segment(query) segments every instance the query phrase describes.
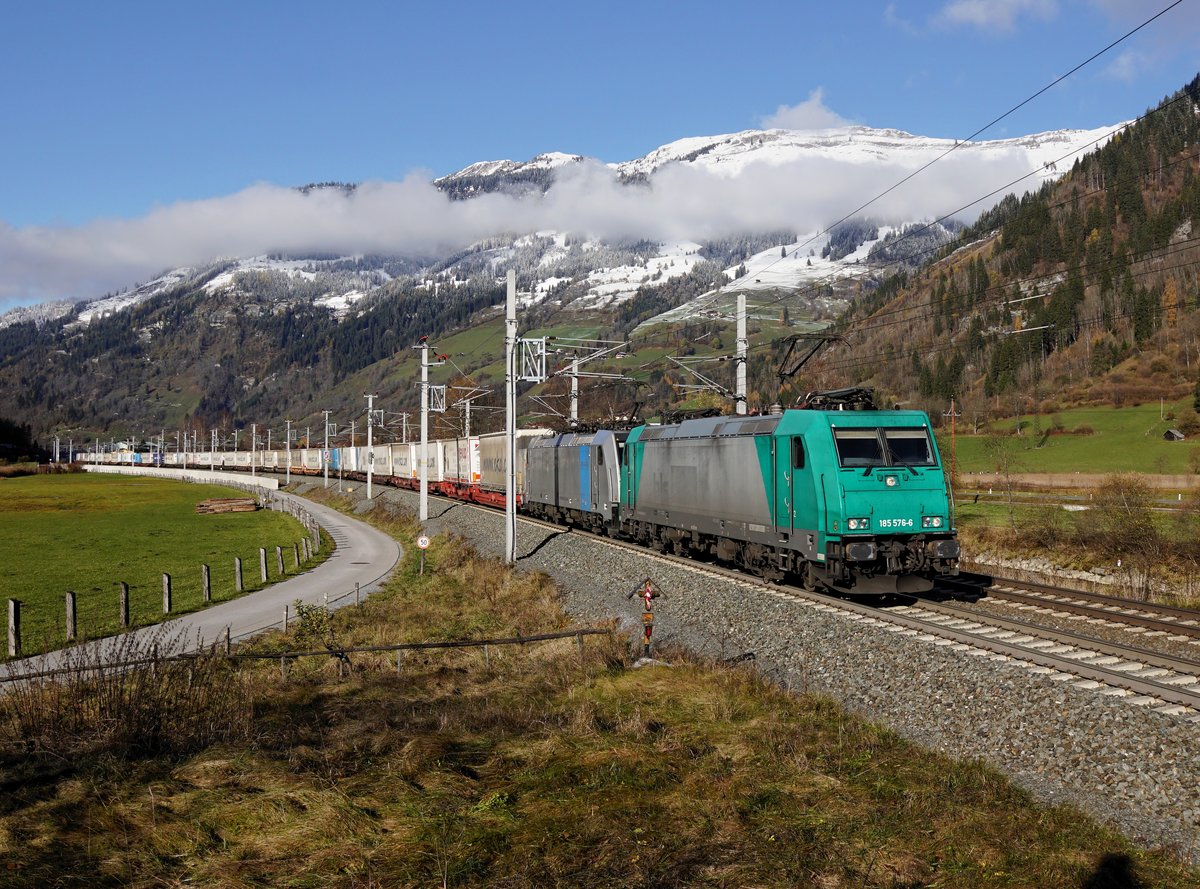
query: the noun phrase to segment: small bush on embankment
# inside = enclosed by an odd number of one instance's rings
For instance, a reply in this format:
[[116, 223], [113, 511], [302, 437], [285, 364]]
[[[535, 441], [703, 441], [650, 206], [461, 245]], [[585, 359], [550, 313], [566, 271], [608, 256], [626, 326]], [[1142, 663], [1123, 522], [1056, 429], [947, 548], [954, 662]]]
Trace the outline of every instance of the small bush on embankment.
[[[1066, 500], [1047, 493], [1036, 502], [990, 503], [961, 502], [957, 507], [959, 535], [967, 558], [983, 552], [1019, 558], [1040, 557], [1066, 569], [1100, 570], [1114, 580], [1112, 594], [1185, 606], [1200, 607], [1200, 556], [1195, 543], [1200, 531], [1200, 495], [1166, 501], [1139, 474], [1123, 473], [1104, 477], [1085, 499]], [[1063, 501], [1074, 507], [1073, 512], [1062, 509]]]
[[172, 635], [160, 628], [148, 637], [118, 636], [93, 647], [78, 647], [64, 651], [58, 665], [44, 675], [0, 685], [0, 763], [26, 765], [36, 770], [75, 763], [85, 757], [129, 757], [179, 754], [245, 734], [250, 714], [243, 688], [246, 676], [230, 662], [212, 651], [181, 659], [178, 654], [193, 647], [183, 635]]
[[371, 518], [409, 543], [406, 559], [384, 591], [325, 620], [306, 614], [288, 636], [276, 633], [257, 641], [248, 652], [268, 655], [320, 641], [335, 653], [288, 663], [284, 679], [278, 658], [242, 663], [243, 694], [254, 714], [245, 741], [233, 735], [204, 747], [130, 759], [80, 758], [72, 774], [13, 789], [0, 804], [0, 847], [6, 885], [401, 886], [797, 886], [847, 887], [950, 886], [1082, 886], [1106, 855], [1127, 855], [1144, 887], [1187, 886], [1196, 876], [1164, 855], [1143, 853], [1069, 809], [1041, 809], [989, 768], [929, 754], [815, 696], [788, 695], [745, 668], [724, 668], [668, 651], [672, 665], [630, 670], [628, 639], [588, 636], [581, 654], [574, 640], [488, 648], [349, 654], [350, 670], [336, 653], [346, 647], [542, 633], [568, 626], [545, 575], [513, 575], [494, 560], [480, 559], [456, 539], [436, 538], [419, 577], [411, 516], [377, 507]]

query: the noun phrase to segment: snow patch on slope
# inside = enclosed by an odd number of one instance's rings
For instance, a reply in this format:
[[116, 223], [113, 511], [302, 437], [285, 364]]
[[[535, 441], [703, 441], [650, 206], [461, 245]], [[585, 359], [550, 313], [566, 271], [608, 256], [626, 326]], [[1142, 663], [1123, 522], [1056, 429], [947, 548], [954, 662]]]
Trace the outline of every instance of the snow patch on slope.
[[91, 302], [79, 313], [78, 324], [90, 324], [92, 320], [124, 310], [139, 304], [180, 284], [193, 275], [194, 271], [190, 266], [173, 270], [128, 292], [105, 297]]
[[960, 144], [958, 140], [914, 135], [900, 130], [852, 126], [812, 131], [784, 130], [752, 130], [718, 136], [685, 138], [661, 147], [640, 158], [609, 166], [625, 177], [649, 177], [666, 165], [677, 163], [694, 164], [726, 177], [737, 177], [751, 164], [784, 164], [799, 160], [819, 158], [853, 164], [887, 164], [910, 170], [921, 167], [948, 152], [977, 157], [1023, 156], [1042, 179], [1056, 178], [1068, 171], [1075, 157], [1065, 159], [1060, 170], [1055, 162], [1072, 152], [1101, 146], [1119, 126], [1085, 130], [1063, 130], [1000, 140], [975, 141]]

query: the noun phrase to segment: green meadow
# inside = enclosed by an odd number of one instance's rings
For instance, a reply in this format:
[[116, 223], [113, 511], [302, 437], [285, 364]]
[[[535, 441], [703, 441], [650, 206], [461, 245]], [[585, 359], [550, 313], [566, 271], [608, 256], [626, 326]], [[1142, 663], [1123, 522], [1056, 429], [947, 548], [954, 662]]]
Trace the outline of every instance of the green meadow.
[[162, 621], [162, 573], [171, 574], [174, 615], [202, 608], [201, 564], [210, 564], [213, 602], [235, 598], [234, 557], [242, 557], [246, 592], [261, 589], [258, 548], [268, 548], [269, 583], [279, 579], [275, 546], [284, 547], [286, 574], [296, 574], [292, 546], [304, 536], [303, 527], [291, 517], [269, 510], [218, 515], [196, 515], [195, 504], [207, 498], [241, 496], [241, 492], [220, 486], [124, 476], [73, 474], [0, 479], [0, 538], [3, 542], [3, 557], [0, 561], [0, 598], [21, 600], [23, 649], [26, 654], [60, 645], [65, 641], [65, 592], [76, 591], [78, 635], [93, 638], [119, 632], [119, 582], [130, 585], [130, 617], [134, 626]]
[[[1089, 407], [1066, 410], [1038, 417], [1028, 415], [995, 423], [994, 428], [1009, 451], [1010, 471], [1031, 473], [1059, 473], [1066, 472], [1099, 473], [1136, 472], [1166, 474], [1193, 474], [1192, 453], [1200, 444], [1200, 435], [1178, 442], [1163, 440], [1164, 431], [1177, 426], [1175, 420], [1162, 418], [1163, 413], [1179, 414], [1183, 402], [1172, 405], [1147, 404], [1123, 408]], [[989, 436], [962, 434], [972, 429], [971, 415], [964, 413], [959, 419], [953, 448], [959, 472], [994, 472], [999, 462], [994, 452], [995, 440]], [[944, 427], [938, 430], [937, 439], [944, 458], [949, 463], [952, 446], [950, 430]], [[1020, 435], [1012, 434], [1019, 423]]]

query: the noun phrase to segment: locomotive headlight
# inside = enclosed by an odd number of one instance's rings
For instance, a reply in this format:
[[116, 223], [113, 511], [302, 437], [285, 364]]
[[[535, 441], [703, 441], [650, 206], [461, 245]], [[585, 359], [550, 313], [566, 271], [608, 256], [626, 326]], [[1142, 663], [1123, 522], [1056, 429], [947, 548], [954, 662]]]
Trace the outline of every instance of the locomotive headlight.
[[930, 528], [942, 528], [943, 520], [941, 516], [924, 516], [922, 519], [922, 527], [927, 529]]
[[869, 528], [870, 524], [869, 518], [851, 518], [847, 520], [847, 529], [853, 531], [862, 530], [866, 530]]
[[893, 487], [897, 485], [897, 480], [895, 476], [890, 475], [885, 477], [885, 484], [889, 487]]

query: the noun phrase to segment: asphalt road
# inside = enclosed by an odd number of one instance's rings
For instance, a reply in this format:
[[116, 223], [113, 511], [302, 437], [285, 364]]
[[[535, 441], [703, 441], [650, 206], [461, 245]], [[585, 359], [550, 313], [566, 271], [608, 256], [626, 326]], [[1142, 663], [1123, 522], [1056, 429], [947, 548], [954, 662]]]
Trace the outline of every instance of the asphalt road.
[[[303, 574], [234, 600], [134, 631], [129, 641], [143, 641], [149, 644], [152, 639], [177, 638], [185, 640], [180, 650], [191, 650], [224, 639], [227, 627], [233, 640], [243, 639], [282, 624], [285, 605], [294, 617], [296, 600], [311, 604], [323, 604], [327, 596], [330, 609], [354, 604], [356, 582], [363, 597], [376, 590], [397, 564], [402, 553], [399, 544], [389, 536], [360, 521], [317, 503], [280, 492], [270, 492], [271, 500], [294, 500], [316, 520], [336, 544], [336, 549], [325, 562]], [[63, 666], [62, 652], [51, 652], [9, 663], [0, 676], [18, 677]], [[99, 640], [87, 644], [102, 654], [116, 649], [111, 640]], [[257, 571], [257, 565], [247, 565], [247, 571]]]

